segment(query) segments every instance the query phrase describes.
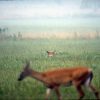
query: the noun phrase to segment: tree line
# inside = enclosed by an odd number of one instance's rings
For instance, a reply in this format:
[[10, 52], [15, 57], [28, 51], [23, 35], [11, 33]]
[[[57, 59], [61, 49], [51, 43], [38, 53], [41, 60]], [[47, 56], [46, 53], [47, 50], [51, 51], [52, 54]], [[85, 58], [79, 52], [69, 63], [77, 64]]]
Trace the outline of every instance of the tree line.
[[7, 39], [7, 40], [11, 39], [15, 40], [20, 39], [22, 39], [22, 35], [21, 32], [16, 33], [18, 34], [12, 33], [14, 34], [9, 34], [9, 29], [6, 27], [2, 28], [0, 28], [0, 40], [4, 40]]
[[[27, 37], [25, 38], [23, 33], [23, 37], [21, 32], [14, 33], [11, 33], [8, 27], [2, 27], [4, 28], [0, 27], [0, 40], [11, 40], [9, 39], [16, 40], [27, 39]], [[61, 33], [63, 37], [64, 34], [64, 38], [69, 39], [100, 39], [100, 32], [97, 30], [96, 29], [94, 33], [82, 34], [78, 32], [73, 32], [72, 36], [71, 34], [66, 35], [68, 34], [67, 33], [63, 34]], [[42, 38], [46, 38], [44, 33], [43, 35], [42, 33]], [[58, 36], [55, 37], [54, 35], [53, 38], [59, 38], [58, 34], [55, 34]], [[31, 37], [31, 39], [34, 38], [36, 37]], [[39, 38], [38, 36], [37, 38]], [[48, 36], [49, 36], [49, 35], [48, 34]], [[51, 36], [51, 38], [52, 38], [52, 37]]]

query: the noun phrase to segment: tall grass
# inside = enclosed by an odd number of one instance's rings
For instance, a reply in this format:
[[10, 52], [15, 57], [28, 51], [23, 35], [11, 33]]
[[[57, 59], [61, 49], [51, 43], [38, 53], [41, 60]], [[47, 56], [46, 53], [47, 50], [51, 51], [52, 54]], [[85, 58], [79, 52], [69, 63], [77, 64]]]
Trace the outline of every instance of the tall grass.
[[[22, 70], [26, 59], [31, 60], [31, 68], [41, 72], [42, 71], [51, 70], [49, 69], [64, 67], [86, 66], [90, 67], [93, 69], [94, 75], [93, 83], [99, 91], [100, 89], [100, 75], [99, 77], [100, 69], [100, 40], [57, 40], [42, 39], [38, 40], [29, 40], [9, 41], [0, 41], [0, 100], [12, 100], [10, 99], [21, 100], [44, 100], [45, 94], [45, 87], [39, 82], [33, 79], [29, 78], [27, 78], [21, 82], [21, 83], [17, 81], [17, 79], [21, 71]], [[61, 90], [64, 100], [75, 99], [76, 99], [78, 94], [77, 93], [74, 87], [61, 87]], [[93, 94], [85, 89], [86, 95], [84, 98], [85, 99], [93, 99], [95, 98]], [[52, 50], [56, 51], [56, 55], [52, 57], [48, 57], [46, 51], [48, 50]], [[51, 99], [54, 100], [56, 100], [57, 99], [55, 93], [52, 93], [51, 95]]]

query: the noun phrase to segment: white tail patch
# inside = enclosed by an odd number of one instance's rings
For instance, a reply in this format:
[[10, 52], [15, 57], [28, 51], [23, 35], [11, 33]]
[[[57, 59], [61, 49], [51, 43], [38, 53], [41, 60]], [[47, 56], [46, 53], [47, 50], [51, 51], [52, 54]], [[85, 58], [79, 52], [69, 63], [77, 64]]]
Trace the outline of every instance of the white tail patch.
[[91, 79], [89, 76], [88, 78], [85, 82], [85, 86], [89, 87]]
[[90, 77], [86, 80], [85, 85], [87, 87], [90, 92], [91, 90], [90, 86], [91, 78], [91, 77]]

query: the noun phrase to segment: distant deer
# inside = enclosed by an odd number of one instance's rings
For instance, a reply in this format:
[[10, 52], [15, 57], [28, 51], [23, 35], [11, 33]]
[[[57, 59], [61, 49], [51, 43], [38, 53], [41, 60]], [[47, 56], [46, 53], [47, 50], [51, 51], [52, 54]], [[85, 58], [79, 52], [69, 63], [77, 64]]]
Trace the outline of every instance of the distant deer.
[[48, 57], [51, 57], [55, 55], [55, 51], [47, 51]]
[[29, 61], [25, 66], [24, 70], [21, 73], [18, 79], [18, 81], [20, 81], [27, 77], [28, 76], [29, 76], [36, 79], [37, 80], [41, 81], [47, 88], [46, 93], [46, 100], [48, 100], [50, 93], [51, 90], [54, 90], [56, 92], [58, 99], [58, 100], [62, 100], [62, 98], [61, 94], [59, 90], [59, 87], [63, 85], [67, 86], [67, 85], [69, 86], [74, 85], [76, 89], [79, 94], [79, 100], [83, 98], [84, 97], [84, 93], [82, 89], [83, 84], [84, 85], [89, 88], [91, 89], [95, 96], [96, 96], [97, 100], [99, 100], [99, 93], [91, 83], [92, 77], [93, 79], [93, 74], [91, 69], [86, 67], [82, 67], [68, 68], [57, 69], [55, 70], [43, 72], [38, 72], [29, 68], [30, 64]]

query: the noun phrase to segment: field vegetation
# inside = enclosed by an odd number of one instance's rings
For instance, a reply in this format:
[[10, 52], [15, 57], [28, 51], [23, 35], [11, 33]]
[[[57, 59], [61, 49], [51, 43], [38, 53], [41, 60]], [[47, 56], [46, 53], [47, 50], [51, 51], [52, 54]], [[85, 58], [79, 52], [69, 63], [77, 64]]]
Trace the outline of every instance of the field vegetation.
[[[31, 78], [27, 78], [21, 82], [19, 82], [17, 81], [18, 77], [24, 66], [25, 62], [26, 59], [31, 61], [31, 68], [38, 71], [42, 72], [43, 71], [50, 70], [55, 68], [72, 67], [81, 66], [85, 66], [89, 67], [93, 69], [94, 76], [93, 83], [100, 92], [100, 39], [82, 40], [80, 39], [71, 40], [63, 39], [34, 39], [32, 40], [12, 40], [0, 41], [0, 100], [13, 100], [11, 99], [18, 100], [44, 100], [45, 94], [45, 89], [46, 89], [43, 84], [40, 83], [42, 82], [36, 81], [37, 80]], [[73, 86], [71, 87], [64, 87], [60, 88], [64, 100], [77, 99], [78, 95], [74, 87]], [[84, 90], [86, 94], [84, 98], [85, 99], [95, 99], [95, 96], [90, 92], [85, 89]], [[57, 54], [52, 57], [48, 57], [46, 50], [51, 50], [57, 52], [55, 53]], [[55, 93], [52, 93], [50, 98], [52, 99], [50, 100], [56, 100], [57, 98]]]

